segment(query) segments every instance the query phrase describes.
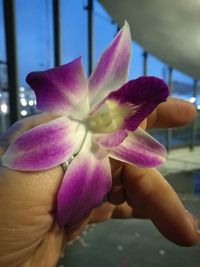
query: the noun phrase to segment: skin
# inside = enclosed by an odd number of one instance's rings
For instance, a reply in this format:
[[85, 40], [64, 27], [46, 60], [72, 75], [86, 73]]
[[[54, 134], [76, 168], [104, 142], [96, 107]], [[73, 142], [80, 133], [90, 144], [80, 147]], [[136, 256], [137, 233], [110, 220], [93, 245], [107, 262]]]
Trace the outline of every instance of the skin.
[[[61, 166], [46, 171], [36, 172], [19, 172], [0, 166], [0, 266], [19, 267], [42, 267], [46, 266], [51, 267], [55, 266], [64, 248], [65, 244], [76, 237], [88, 223], [104, 221], [111, 218], [129, 218], [134, 217], [151, 219], [160, 232], [168, 239], [177, 244], [184, 246], [190, 246], [196, 244], [200, 239], [200, 234], [197, 229], [198, 225], [198, 221], [194, 216], [187, 212], [173, 189], [156, 169], [145, 169], [111, 160], [113, 179], [112, 188], [109, 195], [109, 202], [105, 202], [101, 207], [95, 209], [77, 225], [71, 228], [59, 229], [55, 222], [54, 216], [55, 210], [55, 199], [63, 177], [63, 171]], [[160, 104], [148, 118], [140, 125], [144, 128], [165, 128], [179, 126], [187, 124], [191, 122], [195, 116], [196, 111], [193, 105], [183, 101], [169, 98], [167, 102]], [[8, 131], [0, 137], [0, 154], [2, 155], [8, 145], [25, 131], [43, 122], [47, 122], [55, 117], [51, 114], [44, 114], [30, 117], [18, 122], [7, 130]]]

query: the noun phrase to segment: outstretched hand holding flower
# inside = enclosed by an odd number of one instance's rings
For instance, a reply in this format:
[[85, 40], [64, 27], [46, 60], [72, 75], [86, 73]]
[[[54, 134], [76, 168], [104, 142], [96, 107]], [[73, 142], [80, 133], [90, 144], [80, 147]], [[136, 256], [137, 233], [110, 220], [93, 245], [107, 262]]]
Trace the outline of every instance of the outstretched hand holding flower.
[[26, 80], [34, 90], [37, 98], [37, 106], [40, 111], [53, 113], [59, 117], [49, 122], [42, 124], [26, 132], [11, 144], [2, 158], [3, 165], [16, 170], [29, 171], [47, 170], [66, 162], [67, 168], [57, 198], [57, 220], [60, 227], [71, 226], [77, 223], [88, 214], [94, 208], [100, 204], [111, 187], [111, 173], [109, 157], [142, 167], [156, 167], [165, 161], [166, 149], [141, 129], [137, 127], [154, 110], [157, 105], [166, 100], [168, 93], [168, 86], [161, 80], [154, 77], [143, 77], [127, 82], [127, 78], [131, 51], [131, 39], [129, 27], [126, 22], [122, 29], [111, 44], [103, 54], [88, 81], [85, 77], [80, 58], [70, 63], [50, 70], [30, 73]]
[[[64, 248], [65, 244], [79, 234], [80, 232], [88, 222], [99, 222], [114, 217], [123, 218], [138, 217], [143, 217], [150, 218], [154, 223], [158, 229], [165, 237], [178, 244], [183, 245], [191, 245], [196, 243], [200, 237], [197, 231], [197, 222], [192, 215], [186, 213], [184, 208], [174, 191], [161, 175], [154, 169], [142, 168], [127, 164], [114, 161], [111, 166], [112, 168], [112, 184], [109, 201], [100, 207], [92, 210], [92, 212], [79, 223], [72, 227], [59, 228], [55, 220], [56, 210], [56, 196], [62, 182], [64, 173], [60, 165], [49, 170], [26, 172], [13, 170], [0, 165], [0, 266], [19, 267], [42, 267], [46, 266], [51, 267], [55, 266]], [[194, 108], [190, 103], [178, 100], [168, 99], [167, 101], [159, 105], [147, 119], [147, 127], [172, 127], [187, 124], [194, 118], [195, 112]], [[40, 114], [19, 121], [8, 129], [4, 134], [0, 136], [0, 155], [2, 156], [9, 145], [16, 140], [24, 133], [40, 124], [48, 122], [58, 117], [52, 114]]]
[[[0, 153], [1, 157], [0, 178], [0, 266], [19, 267], [54, 267], [61, 254], [65, 244], [79, 233], [87, 223], [101, 221], [113, 217], [124, 218], [138, 216], [150, 218], [165, 237], [180, 245], [193, 245], [200, 239], [197, 230], [197, 220], [185, 210], [173, 189], [154, 168], [142, 168], [157, 166], [164, 161], [166, 152], [164, 148], [147, 134], [139, 128], [140, 122], [147, 123], [147, 127], [171, 127], [186, 124], [194, 118], [195, 110], [191, 104], [181, 101], [169, 99], [155, 108], [160, 102], [165, 101], [168, 94], [168, 89], [164, 82], [153, 77], [143, 77], [126, 83], [130, 53], [130, 33], [127, 23], [124, 28], [120, 31], [109, 48], [105, 51], [93, 73], [87, 82], [83, 71], [80, 58], [64, 66], [42, 72], [35, 72], [30, 74], [27, 80], [36, 93], [38, 109], [44, 113], [20, 121], [9, 128], [7, 132], [0, 137]], [[100, 203], [108, 192], [110, 197], [108, 202], [98, 208], [92, 209]], [[63, 162], [66, 167], [65, 175], [62, 168]], [[112, 160], [110, 168], [109, 157], [120, 161]]]

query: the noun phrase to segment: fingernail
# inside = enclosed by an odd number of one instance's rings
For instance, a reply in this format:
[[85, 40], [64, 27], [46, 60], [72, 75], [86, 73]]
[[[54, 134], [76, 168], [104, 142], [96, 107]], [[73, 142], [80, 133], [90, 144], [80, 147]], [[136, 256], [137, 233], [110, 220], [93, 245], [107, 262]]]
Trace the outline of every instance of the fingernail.
[[192, 218], [193, 225], [195, 229], [195, 230], [199, 235], [200, 233], [200, 220], [187, 210], [186, 209], [186, 213]]

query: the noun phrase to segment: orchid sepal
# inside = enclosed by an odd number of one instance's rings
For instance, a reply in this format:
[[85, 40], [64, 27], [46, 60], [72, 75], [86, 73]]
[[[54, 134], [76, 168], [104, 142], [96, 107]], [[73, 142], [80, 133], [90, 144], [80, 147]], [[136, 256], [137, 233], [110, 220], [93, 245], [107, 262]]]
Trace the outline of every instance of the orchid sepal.
[[57, 166], [67, 160], [68, 158], [79, 150], [85, 137], [86, 130], [84, 125], [74, 122], [63, 116], [59, 118], [53, 120], [47, 123], [44, 123], [31, 129], [23, 134], [12, 143], [2, 157], [1, 161], [4, 166], [17, 170], [29, 171], [42, 170], [46, 170]]
[[83, 146], [80, 152], [72, 162], [69, 166], [64, 178], [57, 196], [57, 215], [58, 223], [60, 227], [71, 226], [79, 222], [83, 218], [88, 215], [92, 208], [94, 208], [99, 205], [104, 197], [109, 191], [111, 187], [111, 174], [108, 155], [105, 149], [103, 149], [92, 141], [92, 137], [90, 133], [88, 133]]
[[89, 78], [89, 88], [90, 106], [93, 107], [97, 103], [101, 101], [111, 92], [119, 88], [127, 81], [130, 61], [131, 51], [131, 35], [129, 26], [127, 22], [125, 22], [123, 27], [118, 33], [108, 48], [104, 52], [100, 58], [94, 70]]
[[167, 151], [163, 145], [162, 145], [150, 135], [140, 128], [138, 128], [138, 129], [131, 133], [131, 131], [128, 136], [120, 145], [115, 147], [111, 150], [109, 152], [109, 156], [114, 159], [141, 167], [151, 168], [153, 167], [157, 167], [164, 163], [166, 159], [167, 153]]
[[84, 117], [89, 111], [88, 86], [88, 84], [82, 64], [81, 57], [80, 57], [67, 64], [58, 67], [43, 71], [32, 72], [27, 76], [26, 80], [27, 82], [35, 92], [37, 100], [37, 107], [40, 111], [47, 112], [53, 112], [63, 116], [63, 114], [67, 115], [71, 113], [75, 114], [76, 107], [81, 105], [81, 109], [79, 109], [79, 119]]

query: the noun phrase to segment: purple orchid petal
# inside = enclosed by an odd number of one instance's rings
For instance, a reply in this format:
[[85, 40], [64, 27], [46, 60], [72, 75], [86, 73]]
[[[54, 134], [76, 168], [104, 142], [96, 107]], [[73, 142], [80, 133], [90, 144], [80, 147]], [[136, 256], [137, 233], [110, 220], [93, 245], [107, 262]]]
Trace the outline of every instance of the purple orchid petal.
[[126, 162], [142, 167], [156, 167], [160, 165], [165, 162], [167, 150], [158, 142], [152, 137], [144, 131], [142, 129], [138, 128], [138, 129], [133, 132], [134, 133], [129, 133], [129, 136], [117, 147], [115, 147], [111, 150], [110, 151], [109, 156], [116, 159], [121, 161]]
[[[44, 71], [32, 72], [27, 77], [27, 83], [32, 87], [35, 92], [37, 99], [37, 108], [42, 111], [48, 111], [60, 114], [68, 114], [75, 106], [79, 105], [84, 101], [85, 102], [88, 95], [88, 87], [87, 82], [81, 62], [81, 57], [69, 63], [55, 68]], [[83, 111], [82, 109], [79, 115], [82, 115]]]
[[127, 131], [123, 130], [118, 130], [114, 132], [109, 134], [94, 134], [94, 137], [95, 141], [105, 147], [110, 148], [117, 146], [122, 143], [125, 138], [126, 138], [128, 134]]
[[[123, 124], [122, 128], [132, 131], [136, 129], [143, 120], [154, 110], [157, 105], [166, 100], [169, 94], [169, 90], [168, 87], [164, 81], [158, 78], [154, 77], [141, 77], [130, 81], [124, 85], [118, 90], [114, 92], [110, 93], [110, 95], [103, 101], [106, 103], [112, 103], [111, 107], [113, 107], [115, 102], [115, 108], [117, 107], [119, 110], [118, 114], [123, 118]], [[99, 112], [103, 108], [103, 104], [102, 107], [96, 112]]]
[[77, 223], [84, 217], [89, 214], [90, 211], [101, 203], [104, 197], [110, 189], [111, 183], [111, 175], [110, 166], [109, 162], [108, 155], [103, 149], [96, 145], [91, 143], [91, 137], [89, 133], [82, 149], [78, 155], [74, 159], [69, 166], [66, 172], [57, 197], [57, 220], [60, 227], [71, 226]]
[[62, 163], [68, 159], [75, 151], [80, 148], [81, 142], [84, 138], [85, 132], [85, 127], [82, 125], [71, 121], [65, 117], [61, 117], [48, 123], [45, 123], [35, 127], [22, 135], [11, 144], [5, 153], [2, 158], [2, 164], [13, 169], [30, 171], [35, 170], [43, 170], [51, 168], [56, 166]]
[[117, 35], [111, 44], [103, 54], [100, 59], [94, 71], [91, 75], [89, 79], [90, 100], [91, 106], [102, 100], [108, 93], [118, 88], [127, 81], [129, 65], [131, 50], [131, 38], [130, 31], [128, 23], [125, 22], [125, 25]]

